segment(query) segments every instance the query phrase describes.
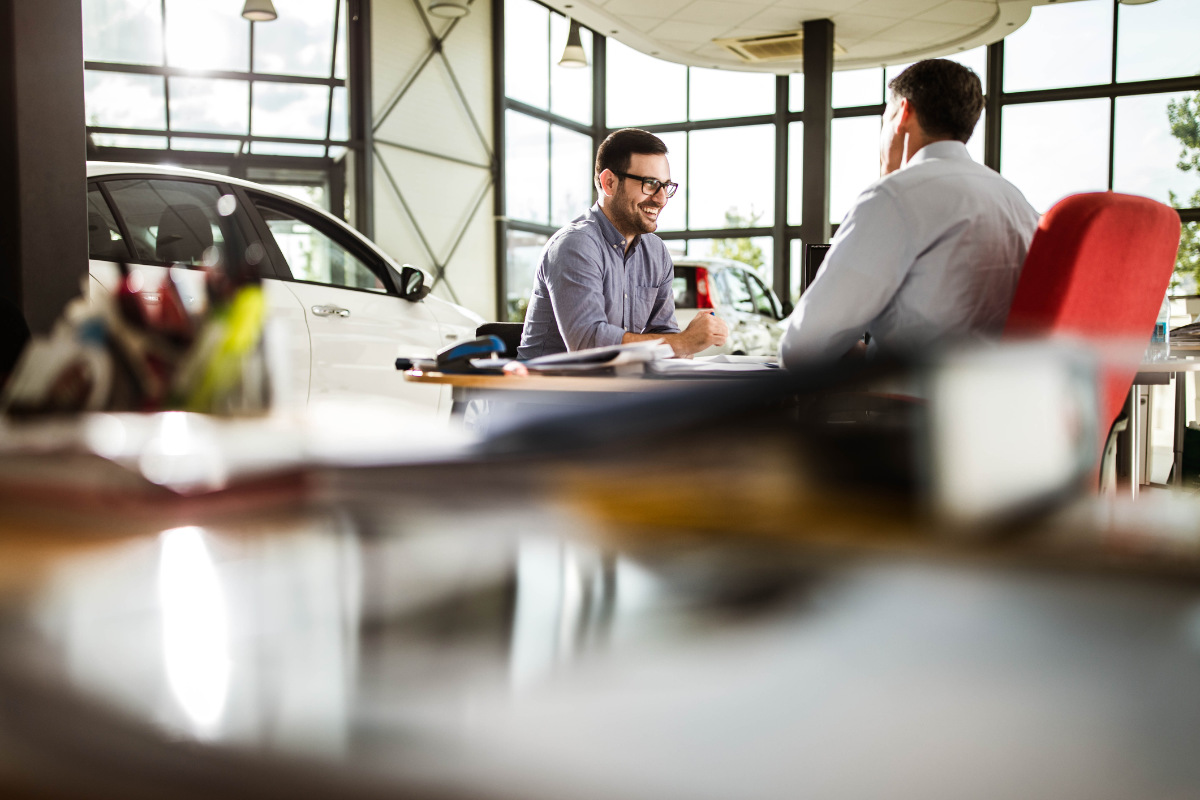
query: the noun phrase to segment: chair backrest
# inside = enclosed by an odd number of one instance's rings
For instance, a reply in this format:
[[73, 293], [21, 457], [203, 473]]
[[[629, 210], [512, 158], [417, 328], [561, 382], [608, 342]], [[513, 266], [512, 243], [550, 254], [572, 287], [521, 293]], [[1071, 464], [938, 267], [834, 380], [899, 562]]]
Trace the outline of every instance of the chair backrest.
[[[1103, 342], [1122, 339], [1149, 342], [1173, 269], [1180, 238], [1180, 218], [1174, 209], [1147, 198], [1110, 192], [1076, 194], [1063, 199], [1042, 217], [1026, 257], [1005, 328], [1004, 337], [1037, 336], [1064, 334]], [[1136, 372], [1136, 364], [1113, 364], [1106, 367], [1100, 397], [1102, 445], [1121, 410]]]
[[523, 330], [523, 323], [502, 322], [484, 323], [476, 329], [476, 336], [497, 335], [505, 344], [505, 351], [502, 356], [515, 359]]

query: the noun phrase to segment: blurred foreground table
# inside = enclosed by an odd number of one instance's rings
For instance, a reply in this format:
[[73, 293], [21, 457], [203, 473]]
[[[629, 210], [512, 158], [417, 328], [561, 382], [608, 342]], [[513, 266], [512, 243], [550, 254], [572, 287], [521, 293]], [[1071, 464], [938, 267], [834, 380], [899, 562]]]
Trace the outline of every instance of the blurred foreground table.
[[749, 476], [699, 452], [689, 481], [617, 465], [520, 462], [324, 472], [285, 501], [180, 505], [117, 513], [9, 500], [0, 519], [0, 789], [43, 797], [113, 797], [722, 798], [1180, 798], [1200, 793], [1200, 508], [1183, 497], [1114, 506], [1092, 501], [987, 544], [943, 538], [884, 504], [802, 494], [794, 484], [770, 486], [777, 464]]

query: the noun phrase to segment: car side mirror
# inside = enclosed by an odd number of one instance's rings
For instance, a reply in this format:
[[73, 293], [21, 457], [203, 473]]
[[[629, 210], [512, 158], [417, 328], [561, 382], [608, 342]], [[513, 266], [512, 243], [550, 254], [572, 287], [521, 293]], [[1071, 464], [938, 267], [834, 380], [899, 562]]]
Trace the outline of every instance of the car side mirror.
[[407, 300], [415, 302], [421, 300], [429, 294], [431, 287], [427, 285], [424, 271], [414, 266], [405, 263], [396, 277], [399, 292], [401, 297]]

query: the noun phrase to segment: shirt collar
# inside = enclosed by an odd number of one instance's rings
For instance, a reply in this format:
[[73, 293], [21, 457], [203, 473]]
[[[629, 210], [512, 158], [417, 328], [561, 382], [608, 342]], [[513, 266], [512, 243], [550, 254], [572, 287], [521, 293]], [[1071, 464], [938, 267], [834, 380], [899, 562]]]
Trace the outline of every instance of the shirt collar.
[[945, 140], [930, 143], [921, 148], [906, 164], [906, 168], [928, 160], [939, 159], [973, 160], [969, 154], [965, 144], [956, 140]]
[[[597, 201], [589, 210], [589, 214], [597, 221], [602, 236], [611, 247], [620, 246], [623, 252], [625, 248], [625, 237], [618, 231]], [[634, 237], [630, 247], [631, 251], [637, 247], [641, 239], [640, 234]]]

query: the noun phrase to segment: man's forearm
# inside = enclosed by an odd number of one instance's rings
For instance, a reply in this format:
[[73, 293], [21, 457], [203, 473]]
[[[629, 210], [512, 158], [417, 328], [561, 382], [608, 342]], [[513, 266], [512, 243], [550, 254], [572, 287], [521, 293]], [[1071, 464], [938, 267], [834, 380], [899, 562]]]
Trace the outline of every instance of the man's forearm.
[[707, 344], [702, 347], [697, 347], [696, 343], [692, 341], [682, 333], [659, 333], [637, 334], [626, 331], [623, 336], [621, 344], [644, 341], [661, 339], [671, 346], [677, 357], [688, 357], [705, 348]]

